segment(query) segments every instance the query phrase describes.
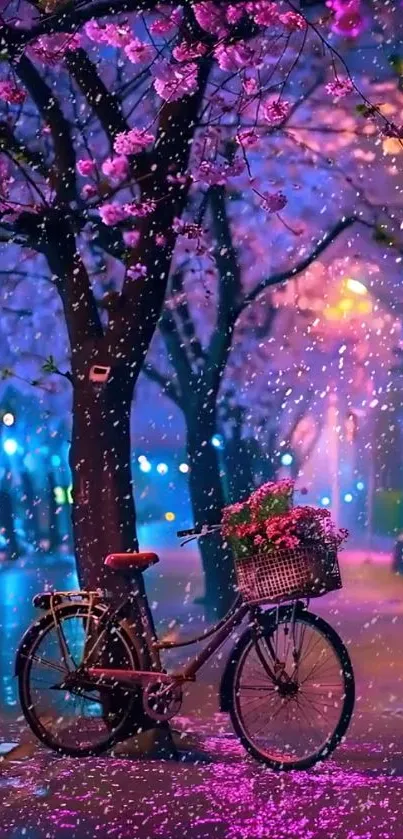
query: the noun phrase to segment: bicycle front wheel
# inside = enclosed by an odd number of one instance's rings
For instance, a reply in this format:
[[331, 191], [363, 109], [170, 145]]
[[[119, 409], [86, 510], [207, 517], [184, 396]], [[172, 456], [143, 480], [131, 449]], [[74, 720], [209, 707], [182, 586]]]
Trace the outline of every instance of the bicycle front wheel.
[[306, 769], [329, 756], [341, 741], [347, 730], [353, 710], [355, 693], [353, 668], [347, 651], [336, 631], [324, 620], [306, 611], [298, 613], [293, 621], [290, 609], [280, 610], [278, 622], [268, 622], [261, 638], [256, 641], [249, 632], [241, 639], [233, 674], [230, 714], [233, 726], [243, 745], [253, 756], [276, 770]]
[[[57, 621], [50, 612], [41, 618], [31, 644], [22, 653], [23, 664], [19, 673], [19, 693], [22, 710], [31, 729], [38, 738], [50, 748], [60, 753], [72, 756], [84, 756], [100, 754], [115, 744], [125, 730], [139, 700], [135, 693], [117, 685], [113, 688], [101, 687], [86, 682], [84, 677], [74, 675], [97, 636], [99, 620], [102, 612], [98, 610], [90, 610], [87, 603], [60, 606], [57, 610]], [[139, 669], [140, 662], [132, 639], [120, 623], [107, 628], [91, 658], [92, 666], [107, 666], [128, 669]]]

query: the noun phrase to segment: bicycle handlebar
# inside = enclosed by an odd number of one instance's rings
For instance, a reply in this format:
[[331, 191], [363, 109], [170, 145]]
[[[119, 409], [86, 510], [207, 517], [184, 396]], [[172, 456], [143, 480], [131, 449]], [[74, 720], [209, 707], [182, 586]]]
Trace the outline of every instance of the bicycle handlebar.
[[213, 532], [221, 528], [221, 523], [215, 524], [205, 524], [200, 527], [177, 531], [177, 537], [180, 538], [203, 536]]
[[[192, 528], [184, 530], [177, 531], [177, 538], [199, 537], [207, 535], [216, 531], [221, 528], [221, 523], [217, 523], [215, 524], [204, 524], [200, 527]], [[303, 495], [308, 494], [308, 489], [303, 487], [294, 491]]]

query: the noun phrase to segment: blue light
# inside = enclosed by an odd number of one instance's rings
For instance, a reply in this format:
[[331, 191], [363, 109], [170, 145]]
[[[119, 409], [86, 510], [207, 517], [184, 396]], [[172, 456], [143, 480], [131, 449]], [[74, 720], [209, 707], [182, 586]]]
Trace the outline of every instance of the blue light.
[[281, 464], [285, 466], [290, 466], [293, 462], [293, 456], [289, 453], [284, 453], [281, 458]]
[[344, 496], [344, 501], [347, 503], [351, 503], [353, 500], [353, 495], [350, 493], [346, 493]]
[[61, 462], [61, 459], [59, 455], [52, 455], [51, 460], [51, 464], [56, 467], [60, 466]]
[[149, 473], [151, 471], [152, 467], [151, 463], [144, 456], [139, 463], [139, 467], [141, 471], [145, 473]]
[[158, 473], [161, 475], [163, 475], [167, 474], [168, 470], [168, 468], [167, 464], [163, 463], [159, 463], [156, 468]]
[[18, 446], [16, 439], [8, 438], [3, 442], [3, 448], [6, 454], [10, 455], [14, 455], [17, 452]]
[[218, 449], [222, 449], [224, 444], [222, 436], [218, 434], [215, 434], [211, 439], [211, 443], [214, 447]]
[[321, 502], [322, 506], [326, 507], [330, 505], [330, 498], [327, 496], [323, 496], [321, 500]]
[[360, 491], [364, 490], [365, 486], [363, 481], [358, 481], [356, 487], [357, 485], [357, 489]]

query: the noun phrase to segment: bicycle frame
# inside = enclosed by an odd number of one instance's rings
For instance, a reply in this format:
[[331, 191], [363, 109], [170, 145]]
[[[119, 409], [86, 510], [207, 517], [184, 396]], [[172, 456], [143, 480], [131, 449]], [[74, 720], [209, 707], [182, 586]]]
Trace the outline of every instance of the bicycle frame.
[[[223, 619], [202, 635], [180, 642], [160, 641], [153, 636], [149, 652], [151, 657], [153, 669], [148, 671], [142, 671], [101, 667], [85, 667], [86, 674], [92, 679], [110, 682], [134, 686], [136, 684], [146, 685], [157, 681], [161, 682], [178, 683], [189, 681], [194, 681], [197, 673], [200, 669], [215, 653], [218, 649], [229, 637], [233, 629], [243, 621], [247, 613], [251, 611], [255, 622], [259, 612], [258, 608], [245, 604], [239, 594], [233, 605]], [[194, 656], [182, 670], [169, 674], [163, 672], [160, 660], [160, 651], [188, 646], [207, 639], [211, 638], [200, 652]], [[115, 610], [109, 610], [101, 617], [100, 624], [104, 631], [98, 637], [88, 654], [87, 658], [91, 658], [96, 647], [107, 628], [108, 624], [112, 623], [124, 609], [127, 600]], [[149, 638], [152, 633], [148, 618], [147, 611], [140, 607], [140, 616], [144, 637]]]

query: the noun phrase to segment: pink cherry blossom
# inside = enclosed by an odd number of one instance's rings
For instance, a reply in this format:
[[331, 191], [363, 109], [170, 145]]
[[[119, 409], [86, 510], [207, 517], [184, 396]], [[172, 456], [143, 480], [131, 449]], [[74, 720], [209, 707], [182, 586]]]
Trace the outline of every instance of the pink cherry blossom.
[[147, 269], [145, 265], [141, 263], [136, 263], [135, 265], [128, 268], [127, 273], [130, 278], [135, 279], [139, 279], [147, 275]]
[[99, 213], [103, 222], [108, 226], [112, 226], [126, 219], [128, 214], [124, 207], [116, 204], [111, 203], [107, 203], [99, 207]]
[[45, 64], [53, 65], [60, 61], [67, 53], [77, 50], [81, 45], [81, 36], [78, 34], [59, 33], [52, 35], [40, 36], [29, 48], [29, 52], [35, 57]]
[[274, 125], [283, 122], [289, 115], [291, 108], [289, 101], [277, 99], [279, 100], [269, 101], [263, 104], [263, 115], [265, 120], [270, 124]]
[[199, 42], [191, 43], [184, 41], [177, 46], [173, 48], [173, 55], [175, 59], [179, 62], [185, 62], [204, 55], [207, 49], [206, 45]]
[[26, 93], [23, 89], [12, 82], [8, 81], [0, 81], [0, 99], [4, 100], [10, 104], [21, 104], [25, 101]]
[[202, 161], [197, 169], [192, 173], [192, 177], [195, 182], [200, 182], [210, 186], [215, 185], [225, 185], [227, 181], [227, 176], [223, 167], [216, 163], [209, 161]]
[[97, 43], [105, 43], [111, 46], [118, 47], [123, 47], [131, 41], [132, 35], [130, 28], [127, 24], [100, 24], [95, 20], [90, 20], [85, 24], [84, 29], [86, 36], [91, 40]]
[[132, 63], [146, 63], [152, 60], [155, 54], [155, 50], [153, 46], [145, 43], [138, 38], [134, 38], [124, 47], [125, 54]]
[[307, 25], [306, 21], [304, 17], [298, 13], [294, 11], [289, 11], [279, 15], [280, 21], [287, 30], [291, 32], [300, 31], [305, 30]]
[[256, 23], [261, 26], [270, 27], [279, 23], [280, 17], [277, 3], [271, 2], [268, 0], [257, 0], [257, 2], [248, 3], [247, 9]]
[[117, 134], [114, 144], [114, 149], [117, 154], [122, 155], [130, 155], [139, 153], [146, 147], [154, 142], [154, 136], [146, 131], [134, 128], [126, 132], [121, 132]]
[[164, 18], [160, 18], [152, 23], [150, 26], [150, 30], [153, 35], [158, 35], [163, 36], [167, 35], [172, 34], [173, 30], [176, 26], [176, 23], [172, 19]]
[[253, 66], [255, 62], [255, 50], [246, 44], [238, 43], [240, 44], [230, 45], [226, 46], [222, 44], [218, 45], [215, 49], [214, 54], [220, 68], [229, 72], [236, 72], [250, 66]]
[[85, 23], [84, 27], [84, 31], [87, 37], [94, 42], [99, 43], [106, 42], [105, 31], [105, 27], [100, 24], [96, 19], [92, 19]]
[[91, 175], [95, 172], [96, 168], [96, 164], [94, 160], [90, 159], [79, 159], [76, 164], [76, 168], [80, 175], [87, 177]]
[[344, 97], [350, 93], [354, 90], [354, 86], [352, 80], [348, 78], [338, 78], [326, 84], [326, 92], [331, 95], [338, 100]]
[[106, 159], [102, 165], [102, 171], [108, 178], [119, 181], [123, 179], [127, 176], [129, 169], [129, 162], [127, 157], [121, 155], [116, 157]]
[[211, 34], [213, 34], [219, 37], [224, 37], [228, 32], [228, 27], [226, 23], [224, 8], [219, 8], [215, 3], [210, 0], [206, 0], [203, 2], [193, 5], [193, 11], [198, 22], [202, 29]]
[[81, 191], [81, 197], [87, 200], [92, 198], [96, 196], [97, 194], [97, 188], [92, 184], [85, 184]]
[[253, 148], [258, 144], [260, 139], [259, 135], [254, 128], [249, 128], [247, 129], [241, 130], [237, 133], [236, 138], [239, 144], [245, 148]]
[[259, 89], [257, 81], [255, 78], [247, 78], [249, 79], [244, 79], [243, 83], [243, 87], [245, 92], [248, 96], [253, 96], [257, 94]]
[[151, 214], [155, 211], [156, 206], [156, 202], [150, 199], [147, 199], [143, 201], [135, 201], [124, 205], [124, 209], [126, 216], [139, 217], [144, 217]]
[[176, 217], [173, 221], [172, 225], [172, 229], [178, 234], [183, 236], [189, 239], [198, 239], [204, 235], [204, 231], [201, 225], [194, 223], [187, 222], [181, 219]]
[[246, 4], [240, 3], [236, 5], [229, 5], [226, 10], [226, 17], [229, 23], [234, 24], [238, 23], [242, 18], [246, 11]]
[[280, 191], [273, 193], [264, 192], [260, 195], [262, 199], [261, 204], [262, 209], [271, 214], [280, 212], [287, 205], [288, 201], [287, 197]]
[[332, 22], [332, 30], [337, 34], [343, 37], [356, 38], [360, 36], [367, 26], [367, 22], [362, 10], [362, 5], [361, 0], [328, 0], [327, 5], [331, 8], [334, 13], [334, 18]]
[[123, 232], [123, 238], [126, 245], [131, 248], [135, 248], [138, 244], [140, 237], [140, 232], [136, 230], [131, 230]]
[[151, 69], [155, 78], [154, 87], [159, 96], [166, 101], [173, 101], [181, 99], [184, 95], [192, 95], [195, 91], [197, 87], [197, 76], [198, 68], [195, 63], [190, 63], [182, 65], [178, 64], [177, 65], [164, 61], [160, 61]]

